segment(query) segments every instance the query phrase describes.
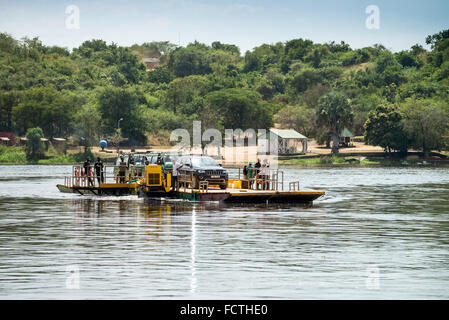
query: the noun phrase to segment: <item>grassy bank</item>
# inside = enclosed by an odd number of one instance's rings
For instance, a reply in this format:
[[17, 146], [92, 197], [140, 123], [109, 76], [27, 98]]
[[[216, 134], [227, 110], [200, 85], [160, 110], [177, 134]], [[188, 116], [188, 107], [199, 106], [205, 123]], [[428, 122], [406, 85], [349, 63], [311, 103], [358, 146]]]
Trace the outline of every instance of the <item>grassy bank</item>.
[[[63, 154], [58, 152], [54, 149], [50, 147], [48, 151], [45, 153], [45, 157], [42, 159], [27, 159], [25, 148], [21, 146], [5, 147], [7, 146], [0, 146], [0, 164], [9, 165], [33, 164], [52, 165], [79, 164], [83, 162], [86, 158], [86, 154], [82, 153], [70, 154]], [[90, 156], [92, 160], [94, 155], [90, 154]]]
[[0, 164], [26, 164], [27, 162], [26, 154], [23, 147], [10, 147], [0, 146]]
[[373, 157], [349, 157], [339, 156], [333, 155], [335, 156], [319, 156], [311, 158], [304, 158], [284, 160], [280, 161], [280, 164], [289, 165], [319, 166], [337, 165], [335, 166], [353, 165], [396, 166], [399, 165], [425, 165], [429, 164], [442, 165], [449, 165], [449, 162], [430, 161], [426, 161], [419, 159], [395, 158]]

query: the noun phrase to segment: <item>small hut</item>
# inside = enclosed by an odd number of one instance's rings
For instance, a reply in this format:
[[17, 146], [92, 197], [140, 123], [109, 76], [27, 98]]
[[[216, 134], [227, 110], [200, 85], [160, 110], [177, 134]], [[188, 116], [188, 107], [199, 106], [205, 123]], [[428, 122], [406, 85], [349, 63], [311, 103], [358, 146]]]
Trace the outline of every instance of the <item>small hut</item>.
[[49, 147], [49, 139], [45, 138], [40, 138], [40, 139], [44, 146], [46, 151], [48, 151]]
[[11, 144], [11, 142], [9, 138], [7, 137], [0, 137], [1, 144], [6, 146], [10, 146]]
[[340, 135], [340, 141], [339, 141], [341, 146], [346, 147], [352, 146], [351, 138], [355, 137], [354, 136], [354, 134], [345, 127], [341, 132]]
[[54, 147], [54, 148], [60, 152], [66, 152], [66, 139], [64, 138], [54, 138], [52, 139], [52, 143]]
[[5, 145], [10, 146], [14, 145], [14, 136], [13, 132], [0, 132], [0, 141]]
[[292, 129], [270, 129], [269, 132], [259, 137], [258, 141], [259, 149], [266, 152], [275, 153], [283, 155], [292, 154], [298, 154], [300, 153], [305, 154], [307, 151], [307, 142], [308, 138], [303, 135]]
[[27, 138], [25, 137], [20, 137], [19, 141], [20, 145], [26, 145], [27, 141]]

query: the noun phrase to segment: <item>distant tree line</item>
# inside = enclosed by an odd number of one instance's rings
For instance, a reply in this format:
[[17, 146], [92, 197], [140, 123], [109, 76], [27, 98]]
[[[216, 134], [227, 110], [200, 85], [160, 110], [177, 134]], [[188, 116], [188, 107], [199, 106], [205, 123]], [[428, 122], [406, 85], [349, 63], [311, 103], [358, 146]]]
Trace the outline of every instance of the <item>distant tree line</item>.
[[[338, 135], [346, 127], [357, 135], [364, 135], [367, 143], [381, 146], [389, 152], [397, 151], [402, 152], [414, 148], [425, 151], [447, 148], [449, 102], [449, 30], [425, 38], [431, 50], [415, 44], [410, 49], [395, 53], [378, 44], [360, 49], [353, 49], [344, 42], [319, 44], [303, 39], [261, 45], [242, 55], [238, 46], [217, 42], [208, 45], [196, 42], [180, 47], [167, 42], [151, 42], [126, 48], [100, 40], [86, 41], [71, 52], [65, 48], [45, 46], [38, 38], [17, 40], [4, 33], [0, 33], [0, 131], [13, 131], [19, 135], [25, 135], [28, 129], [39, 127], [45, 137], [73, 137], [90, 145], [102, 138], [117, 135], [117, 129], [132, 145], [168, 141], [170, 131], [176, 128], [191, 129], [192, 120], [201, 120], [204, 128], [268, 128], [277, 123], [286, 128], [293, 128], [310, 138], [315, 138], [321, 143], [333, 144], [333, 151], [338, 152]], [[160, 58], [161, 66], [148, 73], [141, 59], [148, 57]]]

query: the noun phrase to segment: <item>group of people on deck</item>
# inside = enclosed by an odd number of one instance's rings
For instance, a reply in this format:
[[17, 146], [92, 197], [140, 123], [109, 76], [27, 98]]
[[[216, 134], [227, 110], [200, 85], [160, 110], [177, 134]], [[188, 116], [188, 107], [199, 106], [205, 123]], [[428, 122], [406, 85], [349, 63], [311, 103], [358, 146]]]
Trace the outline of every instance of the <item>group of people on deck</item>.
[[249, 189], [253, 189], [254, 182], [256, 182], [256, 188], [258, 191], [260, 185], [262, 190], [270, 190], [270, 167], [267, 160], [264, 160], [263, 164], [261, 164], [259, 158], [254, 166], [250, 163], [244, 166], [243, 171], [244, 180], [247, 180]]
[[100, 158], [98, 157], [97, 156], [97, 161], [95, 162], [93, 166], [92, 166], [89, 158], [87, 158], [83, 165], [83, 170], [81, 170], [81, 175], [85, 180], [87, 177], [88, 184], [89, 186], [93, 186], [94, 182], [94, 177], [96, 176], [98, 181], [98, 185], [100, 185], [100, 183], [104, 183], [104, 172], [103, 170], [104, 166]]

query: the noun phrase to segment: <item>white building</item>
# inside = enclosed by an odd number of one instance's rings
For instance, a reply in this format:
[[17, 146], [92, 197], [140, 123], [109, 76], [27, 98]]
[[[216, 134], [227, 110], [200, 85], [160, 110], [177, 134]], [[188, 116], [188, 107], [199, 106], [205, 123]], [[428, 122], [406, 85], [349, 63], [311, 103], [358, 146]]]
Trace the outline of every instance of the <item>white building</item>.
[[307, 151], [307, 142], [308, 138], [303, 135], [292, 129], [270, 129], [267, 133], [263, 135], [258, 138], [258, 142], [259, 152], [266, 153], [289, 154], [298, 154], [300, 153], [305, 154]]

